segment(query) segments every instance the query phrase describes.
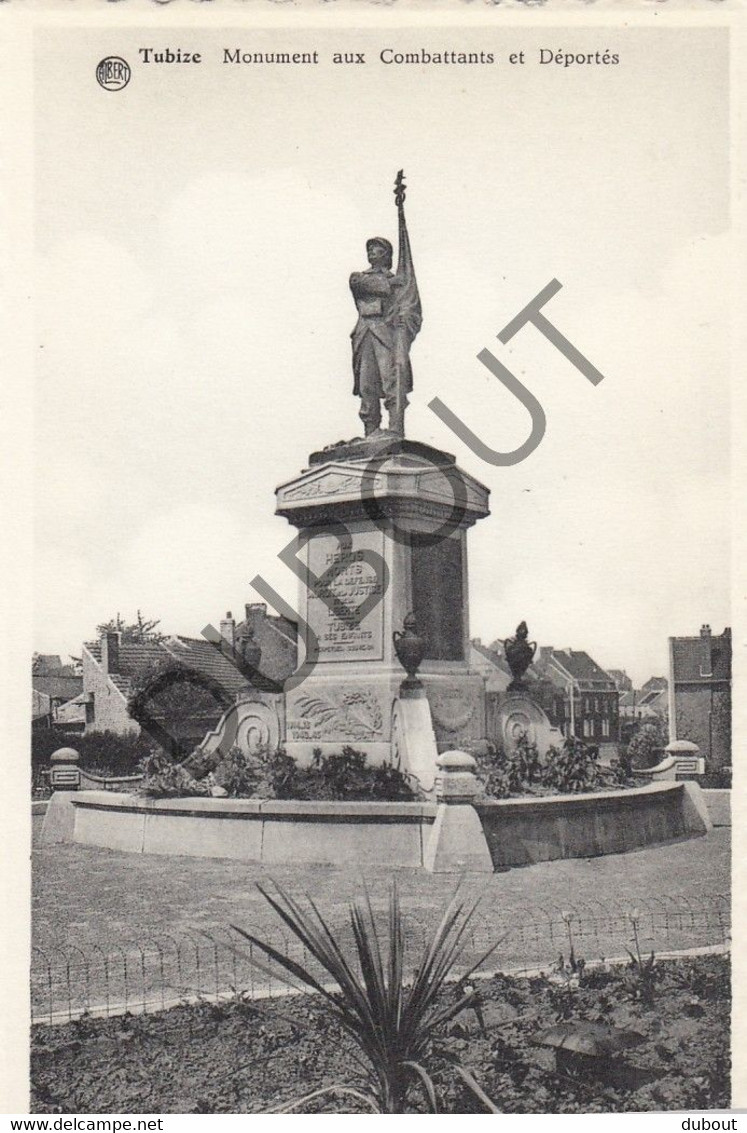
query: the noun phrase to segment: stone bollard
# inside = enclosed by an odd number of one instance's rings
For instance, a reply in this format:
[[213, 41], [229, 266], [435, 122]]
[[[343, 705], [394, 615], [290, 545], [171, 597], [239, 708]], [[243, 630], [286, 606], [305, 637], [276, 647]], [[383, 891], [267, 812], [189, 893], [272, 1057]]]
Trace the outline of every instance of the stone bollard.
[[435, 792], [438, 805], [437, 815], [424, 851], [424, 867], [431, 872], [461, 873], [466, 872], [493, 873], [493, 866], [481, 820], [473, 804], [480, 791], [480, 785], [474, 773], [476, 765], [474, 758], [464, 751], [448, 751], [439, 756], [436, 762], [439, 769], [435, 782]]
[[80, 755], [76, 750], [70, 747], [63, 747], [55, 751], [51, 756], [50, 785], [53, 791], [71, 791], [80, 789], [80, 771], [78, 765]]
[[696, 778], [703, 775], [705, 771], [705, 764], [700, 752], [698, 745], [692, 742], [683, 740], [676, 740], [669, 743], [665, 748], [665, 754], [672, 757], [675, 761], [675, 778]]

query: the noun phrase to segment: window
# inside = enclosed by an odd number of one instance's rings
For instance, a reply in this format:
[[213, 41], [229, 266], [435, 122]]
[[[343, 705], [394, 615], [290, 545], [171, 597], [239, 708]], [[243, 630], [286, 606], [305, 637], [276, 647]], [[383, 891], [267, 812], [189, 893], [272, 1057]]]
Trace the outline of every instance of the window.
[[584, 738], [589, 738], [593, 736], [593, 720], [586, 718], [583, 721], [583, 734]]
[[610, 734], [610, 725], [609, 720], [605, 719], [602, 722], [602, 736], [608, 738], [609, 738]]
[[95, 722], [95, 711], [94, 694], [89, 692], [88, 697], [85, 703], [85, 720], [86, 724], [91, 724]]
[[599, 713], [599, 698], [595, 697], [594, 700], [594, 709], [595, 713]]

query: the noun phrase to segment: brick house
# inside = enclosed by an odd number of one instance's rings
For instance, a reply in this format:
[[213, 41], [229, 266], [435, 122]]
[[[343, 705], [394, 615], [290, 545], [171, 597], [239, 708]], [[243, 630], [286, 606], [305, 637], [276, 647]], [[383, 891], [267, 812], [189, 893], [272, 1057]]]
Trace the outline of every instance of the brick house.
[[[226, 706], [242, 695], [254, 691], [278, 692], [282, 683], [296, 668], [296, 626], [286, 619], [268, 616], [264, 604], [251, 604], [246, 606], [246, 618], [238, 626], [229, 613], [221, 623], [221, 634], [226, 648], [218, 647], [206, 639], [175, 636], [127, 641], [119, 632], [104, 632], [99, 641], [83, 644], [83, 694], [86, 716], [86, 731], [108, 731], [137, 734], [141, 729], [128, 713], [128, 700], [132, 691], [145, 676], [171, 664], [194, 675], [195, 682], [219, 690], [221, 695], [211, 707], [203, 703], [200, 711], [180, 721], [180, 738], [196, 745], [216, 726]], [[262, 653], [256, 669], [242, 671], [231, 658], [231, 651], [242, 630], [248, 627]]]
[[669, 724], [670, 740], [687, 740], [697, 744], [705, 761], [706, 774], [712, 774], [732, 765], [731, 734], [731, 666], [732, 654], [731, 629], [727, 627], [720, 636], [713, 636], [710, 625], [703, 625], [698, 637], [669, 637], [670, 678], [669, 683]]
[[[584, 651], [568, 649], [560, 650], [550, 647], [541, 647], [537, 652], [533, 668], [548, 681], [553, 691], [552, 712], [543, 704], [553, 723], [562, 728], [565, 735], [573, 733], [576, 737], [599, 746], [616, 745], [619, 741], [619, 691], [613, 678], [605, 671]], [[573, 729], [571, 725], [571, 694], [573, 698]]]

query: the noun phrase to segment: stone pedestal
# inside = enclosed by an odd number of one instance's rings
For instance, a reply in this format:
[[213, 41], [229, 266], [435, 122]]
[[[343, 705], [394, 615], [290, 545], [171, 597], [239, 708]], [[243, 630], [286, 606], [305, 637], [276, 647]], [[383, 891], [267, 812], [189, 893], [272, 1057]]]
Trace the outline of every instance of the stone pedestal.
[[417, 780], [421, 789], [429, 795], [433, 790], [438, 769], [437, 764], [438, 751], [428, 699], [424, 688], [409, 689], [401, 686], [399, 698], [394, 702], [392, 722], [392, 762], [406, 771]]
[[69, 747], [62, 747], [53, 752], [50, 758], [51, 765], [49, 779], [50, 786], [53, 791], [65, 791], [78, 790], [80, 786], [80, 773], [79, 764], [80, 756], [76, 749]]
[[473, 804], [480, 792], [480, 785], [474, 773], [476, 765], [475, 759], [463, 751], [449, 751], [439, 756], [437, 763], [439, 772], [436, 778], [435, 789], [438, 805], [437, 814], [424, 851], [424, 867], [431, 872], [462, 873], [492, 873], [494, 868], [480, 817]]
[[[391, 760], [393, 710], [404, 675], [393, 648], [392, 633], [402, 628], [407, 612], [414, 611], [419, 630], [429, 641], [419, 674], [428, 698], [438, 750], [485, 742], [484, 684], [481, 677], [468, 669], [469, 634], [466, 530], [488, 514], [488, 489], [455, 466], [454, 457], [414, 441], [346, 443], [312, 455], [307, 471], [277, 489], [277, 512], [300, 530], [301, 546], [298, 556], [310, 574], [300, 585], [299, 640], [307, 662], [304, 680], [291, 679], [286, 686], [286, 749], [301, 762], [309, 762], [315, 746], [331, 753], [348, 744], [365, 751], [373, 763]], [[316, 580], [322, 578], [327, 587], [327, 600]], [[348, 613], [360, 607], [362, 618]], [[334, 608], [335, 598], [346, 604]]]

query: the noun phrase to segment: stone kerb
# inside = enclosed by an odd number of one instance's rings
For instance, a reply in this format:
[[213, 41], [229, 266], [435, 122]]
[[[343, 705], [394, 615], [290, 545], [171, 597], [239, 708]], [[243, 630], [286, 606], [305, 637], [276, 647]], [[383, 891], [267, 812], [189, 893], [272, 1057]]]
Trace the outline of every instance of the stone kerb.
[[493, 873], [493, 865], [481, 820], [473, 804], [482, 789], [475, 775], [476, 761], [466, 752], [455, 750], [442, 753], [436, 761], [439, 771], [434, 785], [438, 807], [435, 821], [425, 848], [424, 867], [431, 872], [460, 873], [468, 872]]

